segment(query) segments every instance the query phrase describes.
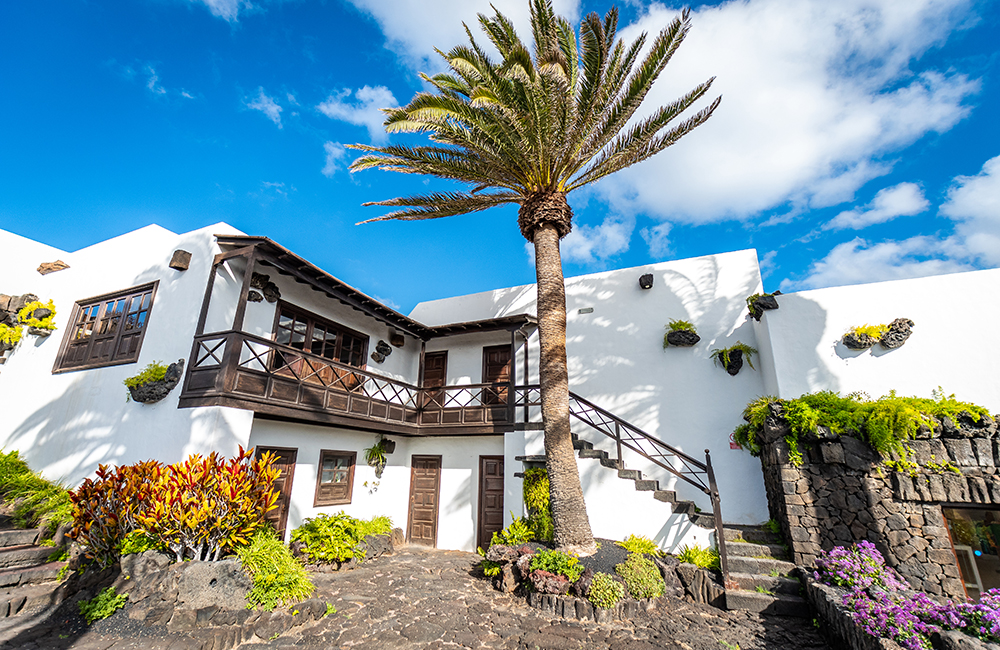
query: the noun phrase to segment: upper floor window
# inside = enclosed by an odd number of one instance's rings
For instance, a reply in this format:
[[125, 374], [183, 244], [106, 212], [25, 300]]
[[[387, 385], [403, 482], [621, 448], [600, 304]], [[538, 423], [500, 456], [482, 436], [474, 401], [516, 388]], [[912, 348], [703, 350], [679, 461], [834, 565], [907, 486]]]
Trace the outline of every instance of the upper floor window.
[[74, 305], [70, 323], [54, 368], [54, 372], [132, 363], [137, 361], [158, 282], [152, 283], [79, 301]]
[[367, 336], [337, 324], [324, 320], [317, 316], [292, 308], [287, 305], [281, 305], [275, 329], [275, 342], [356, 367], [364, 367], [368, 341]]

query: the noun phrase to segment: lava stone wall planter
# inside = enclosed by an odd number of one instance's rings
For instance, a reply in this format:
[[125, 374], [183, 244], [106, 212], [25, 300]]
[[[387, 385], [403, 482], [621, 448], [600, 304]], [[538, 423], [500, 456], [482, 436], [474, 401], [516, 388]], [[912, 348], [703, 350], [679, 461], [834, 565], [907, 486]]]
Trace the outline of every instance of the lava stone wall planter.
[[666, 338], [670, 346], [685, 347], [690, 347], [695, 345], [702, 339], [697, 333], [687, 330], [675, 330], [667, 333]]
[[169, 365], [163, 380], [149, 382], [136, 387], [129, 387], [130, 396], [133, 401], [144, 403], [154, 403], [163, 399], [180, 381], [183, 375], [184, 364], [184, 360], [182, 359], [177, 362]]
[[[853, 437], [833, 435], [822, 427], [808, 440], [800, 439], [801, 467], [789, 461], [789, 447], [784, 437], [790, 430], [777, 405], [773, 405], [764, 427], [761, 460], [771, 517], [780, 522], [796, 565], [812, 566], [820, 551], [866, 539], [874, 543], [887, 561], [916, 588], [935, 595], [964, 598], [965, 592], [940, 504], [980, 507], [1000, 506], [1000, 443], [996, 421], [987, 417], [980, 423], [961, 415], [958, 423], [946, 418], [934, 432], [925, 426], [909, 444], [913, 460], [920, 466], [913, 474], [892, 471], [868, 444]], [[930, 472], [927, 464], [951, 462], [959, 471]]]

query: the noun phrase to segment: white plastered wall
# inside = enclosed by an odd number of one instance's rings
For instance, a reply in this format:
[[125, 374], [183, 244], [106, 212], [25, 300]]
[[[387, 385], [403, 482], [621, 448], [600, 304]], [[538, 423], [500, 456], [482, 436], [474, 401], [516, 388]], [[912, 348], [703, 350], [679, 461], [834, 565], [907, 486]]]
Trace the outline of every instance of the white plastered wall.
[[[478, 512], [479, 455], [503, 455], [503, 439], [499, 436], [441, 437], [412, 438], [401, 436], [386, 436], [396, 442], [396, 450], [390, 455], [381, 479], [376, 478], [374, 468], [365, 465], [363, 450], [376, 442], [378, 434], [338, 428], [256, 419], [250, 441], [253, 446], [294, 448], [298, 450], [289, 511], [287, 533], [300, 525], [305, 518], [342, 511], [352, 516], [366, 519], [378, 515], [390, 516], [394, 526], [407, 530], [411, 458], [415, 455], [442, 455], [437, 548], [470, 551], [475, 550]], [[357, 455], [351, 504], [313, 507], [320, 450], [355, 451]]]
[[[993, 339], [1000, 313], [1000, 269], [995, 269], [913, 279], [806, 291], [778, 296], [779, 310], [766, 312], [759, 327], [772, 345], [776, 387], [771, 392], [788, 399], [819, 390], [833, 390], [844, 394], [861, 390], [876, 399], [894, 389], [901, 396], [929, 397], [938, 386], [964, 401], [980, 404], [995, 413], [1000, 412], [1000, 375], [995, 370], [1000, 364], [1000, 348]], [[853, 325], [888, 323], [897, 318], [909, 318], [915, 323], [912, 335], [902, 347], [889, 351], [877, 345], [864, 352], [850, 351], [840, 340]]]
[[[54, 261], [50, 247], [25, 247], [19, 263], [22, 272], [3, 277], [0, 291], [10, 294], [35, 293], [42, 301], [55, 300], [57, 330], [46, 339], [26, 335], [0, 370], [0, 393], [3, 397], [4, 416], [0, 422], [0, 449], [20, 451], [31, 467], [51, 479], [75, 485], [94, 471], [100, 463], [123, 464], [152, 458], [173, 463], [192, 453], [219, 452], [230, 456], [249, 439], [252, 413], [217, 407], [178, 409], [179, 386], [159, 403], [149, 405], [126, 402], [127, 391], [122, 382], [152, 361], [171, 362], [188, 357], [210, 267], [217, 250], [214, 233], [241, 234], [224, 223], [179, 235], [152, 225], [75, 252], [57, 254], [70, 268], [43, 276], [34, 271], [40, 262]], [[51, 374], [76, 301], [154, 281], [159, 281], [138, 363]], [[191, 267], [185, 272], [167, 266], [175, 249], [192, 252]]]
[[[747, 367], [733, 378], [712, 362], [710, 351], [740, 342], [759, 348], [754, 329], [747, 317], [745, 297], [762, 290], [755, 250], [747, 250], [567, 278], [567, 347], [571, 390], [671, 445], [701, 460], [710, 448], [721, 495], [723, 514], [727, 522], [760, 523], [768, 516], [759, 462], [744, 451], [730, 449], [729, 438], [746, 404], [764, 392], [764, 375]], [[535, 313], [535, 288], [529, 285], [418, 304], [410, 316], [426, 323], [442, 323], [522, 313]], [[642, 471], [646, 477], [659, 480], [662, 489], [674, 489], [680, 499], [694, 500], [705, 512], [712, 508], [707, 496], [644, 459], [625, 451], [625, 467]], [[513, 457], [533, 453], [531, 437], [517, 432], [506, 435], [506, 510], [520, 502], [520, 481], [512, 475], [522, 467]], [[608, 470], [597, 463], [579, 464], [587, 503], [602, 503], [621, 486], [607, 484]], [[672, 319], [688, 320], [696, 324], [702, 342], [692, 348], [662, 350], [665, 323]], [[616, 521], [608, 536], [621, 537], [652, 525], [647, 519], [647, 494], [635, 493], [641, 504]], [[697, 543], [704, 529], [672, 532], [667, 518], [655, 526], [665, 544]], [[614, 442], [576, 421], [572, 430], [614, 456]], [[653, 273], [654, 286], [642, 291], [637, 282], [643, 273]], [[533, 362], [537, 364], [537, 338], [533, 338]]]

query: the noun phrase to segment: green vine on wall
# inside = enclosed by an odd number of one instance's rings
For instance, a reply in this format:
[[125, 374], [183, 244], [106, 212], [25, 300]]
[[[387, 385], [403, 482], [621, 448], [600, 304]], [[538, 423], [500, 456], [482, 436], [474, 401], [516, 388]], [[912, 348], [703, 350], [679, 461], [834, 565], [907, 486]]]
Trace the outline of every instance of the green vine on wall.
[[865, 441], [886, 458], [895, 452], [901, 459], [909, 457], [904, 442], [913, 439], [923, 425], [933, 430], [940, 428], [939, 420], [947, 417], [956, 423], [964, 413], [978, 423], [990, 415], [986, 408], [957, 400], [954, 394], [945, 396], [940, 387], [931, 398], [899, 397], [893, 390], [887, 395], [873, 400], [863, 393], [853, 393], [843, 397], [833, 391], [823, 391], [788, 400], [770, 396], [761, 397], [749, 403], [742, 414], [746, 424], [740, 425], [734, 432], [734, 440], [757, 457], [761, 452], [761, 437], [767, 417], [771, 414], [771, 404], [777, 404], [790, 429], [784, 440], [788, 443], [790, 460], [797, 465], [802, 461], [799, 444], [804, 437], [815, 433], [820, 426], [828, 428], [832, 434], [852, 436]]
[[553, 541], [554, 527], [551, 510], [549, 481], [547, 470], [543, 468], [531, 468], [524, 471], [523, 488], [523, 500], [528, 512], [527, 525], [532, 531], [536, 540], [543, 541]]

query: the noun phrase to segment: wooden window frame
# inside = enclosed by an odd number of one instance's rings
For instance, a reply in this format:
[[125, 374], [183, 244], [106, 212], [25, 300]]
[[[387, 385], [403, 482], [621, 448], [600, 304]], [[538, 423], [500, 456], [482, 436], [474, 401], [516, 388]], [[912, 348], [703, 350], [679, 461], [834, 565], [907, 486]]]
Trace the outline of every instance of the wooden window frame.
[[[73, 308], [52, 370], [53, 374], [136, 363], [139, 357], [156, 299], [159, 279], [152, 282], [76, 301]], [[128, 299], [151, 291], [149, 307], [146, 311], [146, 318], [138, 334], [138, 342], [134, 354], [127, 358], [85, 363], [69, 366], [64, 365], [77, 327], [79, 317], [82, 310], [96, 305], [101, 309], [94, 321], [100, 320], [105, 314], [104, 309], [108, 301], [120, 299]], [[114, 350], [120, 345], [126, 318], [121, 318], [114, 336]], [[88, 349], [89, 351], [95, 339], [92, 333]]]
[[[352, 503], [354, 477], [357, 458], [357, 452], [353, 451], [339, 450], [327, 450], [325, 449], [320, 451], [319, 460], [317, 467], [317, 473], [313, 507], [320, 507], [340, 505], [346, 505]], [[332, 456], [341, 456], [350, 458], [350, 465], [348, 470], [347, 493], [346, 499], [321, 499], [320, 494], [320, 489], [322, 485], [323, 461], [327, 455]]]
[[[308, 354], [313, 354], [307, 345], [311, 342], [313, 332], [315, 325], [320, 324], [328, 329], [335, 329], [340, 334], [347, 334], [361, 339], [363, 343], [361, 356], [362, 364], [353, 367], [363, 370], [367, 368], [367, 359], [370, 336], [307, 310], [283, 301], [279, 301], [275, 313], [272, 329], [271, 339], [276, 342], [282, 313], [290, 313], [301, 318], [307, 322], [304, 345], [302, 352]], [[338, 335], [338, 348], [343, 344]], [[338, 358], [329, 360], [343, 363]], [[348, 363], [344, 365], [352, 365]]]

